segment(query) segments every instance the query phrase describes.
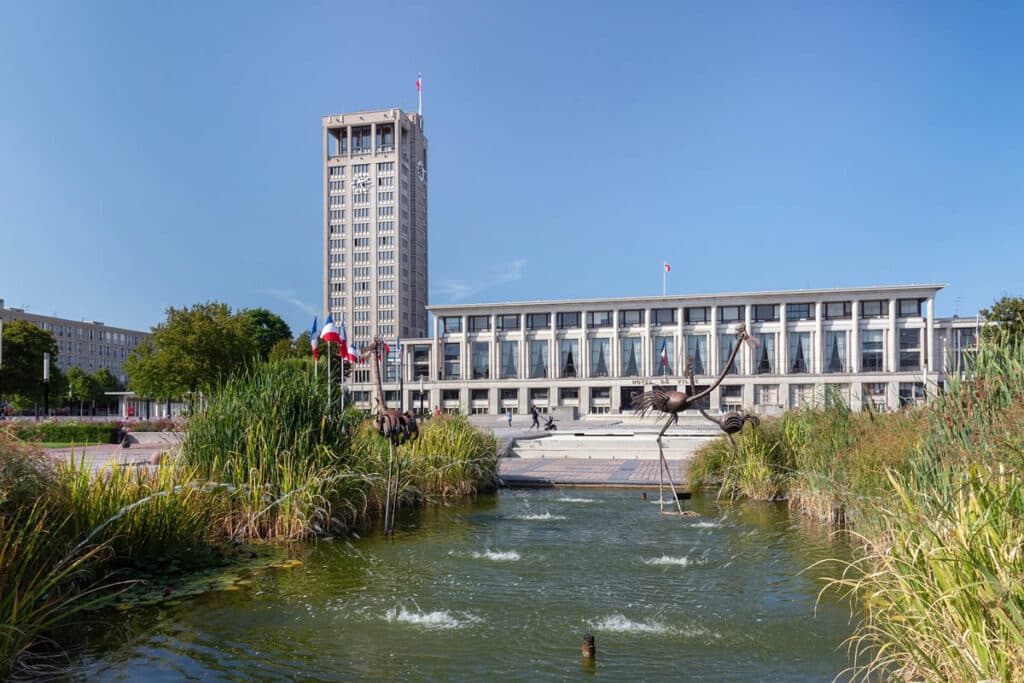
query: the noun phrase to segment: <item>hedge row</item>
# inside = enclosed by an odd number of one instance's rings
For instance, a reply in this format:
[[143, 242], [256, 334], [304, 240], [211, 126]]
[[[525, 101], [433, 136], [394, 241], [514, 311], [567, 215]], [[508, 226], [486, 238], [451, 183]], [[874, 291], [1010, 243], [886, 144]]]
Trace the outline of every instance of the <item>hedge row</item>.
[[32, 442], [71, 442], [80, 444], [97, 443], [117, 443], [119, 424], [115, 422], [85, 423], [66, 421], [57, 422], [53, 421], [32, 422], [19, 420], [6, 423], [0, 423], [0, 430], [4, 430], [21, 440]]

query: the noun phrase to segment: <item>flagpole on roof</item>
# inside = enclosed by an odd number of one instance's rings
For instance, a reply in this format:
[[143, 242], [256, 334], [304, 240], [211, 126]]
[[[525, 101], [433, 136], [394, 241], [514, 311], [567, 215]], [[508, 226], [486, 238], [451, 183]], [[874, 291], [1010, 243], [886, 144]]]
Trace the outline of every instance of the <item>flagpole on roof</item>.
[[418, 97], [418, 115], [422, 118], [422, 74], [418, 73], [417, 81], [416, 82]]
[[662, 297], [666, 296], [667, 286], [667, 260], [663, 259], [662, 269], [663, 277], [663, 286]]

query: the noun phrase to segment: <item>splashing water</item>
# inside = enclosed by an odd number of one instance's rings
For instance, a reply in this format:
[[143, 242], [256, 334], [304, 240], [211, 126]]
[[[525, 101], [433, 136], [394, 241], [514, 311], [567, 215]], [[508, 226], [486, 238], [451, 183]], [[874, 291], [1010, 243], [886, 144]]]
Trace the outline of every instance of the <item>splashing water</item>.
[[552, 515], [549, 511], [542, 514], [532, 514], [514, 515], [509, 518], [522, 521], [534, 521], [557, 520], [565, 520], [567, 517], [560, 515]]
[[474, 624], [479, 623], [483, 620], [469, 613], [454, 613], [444, 610], [428, 612], [419, 611], [415, 612], [409, 611], [404, 607], [388, 610], [385, 614], [385, 620], [391, 623], [401, 623], [432, 630], [446, 630], [462, 628]]
[[664, 555], [656, 558], [650, 558], [643, 560], [644, 564], [655, 566], [679, 566], [681, 567], [696, 566], [704, 564], [703, 560], [690, 560], [688, 556], [678, 557]]
[[664, 635], [671, 635], [678, 632], [672, 627], [656, 621], [638, 622], [630, 619], [621, 614], [616, 614], [599, 620], [594, 626], [594, 630], [622, 633], [657, 634]]
[[506, 551], [504, 552], [488, 550], [482, 553], [478, 552], [471, 553], [474, 559], [485, 559], [493, 561], [518, 561], [520, 557], [519, 553], [515, 551]]

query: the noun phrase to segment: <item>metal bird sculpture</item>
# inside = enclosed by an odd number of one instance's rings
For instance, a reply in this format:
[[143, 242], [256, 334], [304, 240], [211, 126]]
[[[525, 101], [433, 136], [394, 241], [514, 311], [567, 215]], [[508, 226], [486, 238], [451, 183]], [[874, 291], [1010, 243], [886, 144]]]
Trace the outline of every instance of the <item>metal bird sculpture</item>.
[[[693, 407], [720, 385], [728, 373], [743, 343], [756, 347], [758, 341], [751, 337], [743, 324], [739, 324], [736, 329], [737, 340], [719, 375], [711, 385], [698, 393], [693, 380], [692, 369], [688, 370], [689, 384], [692, 390], [689, 395], [683, 392], [656, 389], [637, 395], [633, 400], [633, 407], [642, 417], [649, 413], [656, 411], [669, 416], [658, 435], [657, 440], [660, 460], [659, 481], [659, 493], [663, 491], [664, 474], [668, 474], [668, 482], [673, 494], [679, 514], [684, 514], [663, 450], [663, 436], [671, 425], [678, 422], [678, 414], [682, 411]], [[717, 424], [729, 437], [735, 448], [732, 434], [742, 430], [744, 422], [749, 421], [756, 427], [756, 416], [747, 416], [732, 412], [726, 413], [717, 419], [709, 415], [701, 408], [701, 415]], [[664, 513], [662, 496], [660, 495], [661, 512]]]
[[372, 379], [376, 387], [377, 414], [373, 418], [374, 426], [380, 435], [388, 439], [389, 445], [389, 457], [386, 489], [384, 530], [386, 535], [393, 535], [400, 488], [401, 458], [395, 458], [395, 448], [403, 442], [417, 439], [419, 434], [418, 427], [415, 417], [409, 410], [402, 413], [394, 409], [388, 409], [382, 384], [380, 363], [381, 359], [379, 351], [384, 345], [379, 336], [374, 338], [373, 342], [362, 349], [362, 359], [369, 362]]

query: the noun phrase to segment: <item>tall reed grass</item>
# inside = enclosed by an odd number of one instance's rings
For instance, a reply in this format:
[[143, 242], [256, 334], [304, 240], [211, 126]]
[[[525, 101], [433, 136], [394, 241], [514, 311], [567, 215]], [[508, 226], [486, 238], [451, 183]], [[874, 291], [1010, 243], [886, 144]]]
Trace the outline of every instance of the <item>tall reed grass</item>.
[[917, 681], [1024, 681], [1024, 376], [1024, 347], [984, 343], [978, 352], [972, 372], [963, 379], [953, 379], [926, 414], [919, 446], [907, 457], [903, 467], [887, 469], [887, 494], [870, 499], [862, 507], [871, 533], [863, 535], [863, 556], [848, 564], [832, 584], [863, 601], [864, 618], [850, 644], [856, 657], [853, 672], [864, 681], [881, 675]]
[[934, 397], [929, 406], [890, 414], [856, 413], [835, 405], [827, 409], [794, 411], [764, 425], [760, 434], [744, 433], [735, 456], [723, 439], [701, 452], [690, 475], [697, 483], [722, 480], [725, 493], [769, 498], [783, 492], [797, 511], [826, 520], [852, 522], [860, 553], [853, 562], [831, 561], [831, 588], [845, 591], [861, 621], [849, 643], [853, 659], [851, 677], [861, 680], [963, 681], [1024, 681], [1024, 347], [1001, 344], [982, 344], [967, 377], [951, 379], [944, 392]]
[[[54, 468], [39, 450], [0, 433], [0, 677], [50, 675], [40, 649], [49, 630], [100, 595], [116, 573], [131, 569], [188, 569], [212, 560], [221, 543], [243, 539], [294, 539], [347, 530], [383, 505], [389, 446], [355, 410], [344, 411], [335, 403], [326, 403], [326, 378], [313, 378], [303, 364], [284, 361], [258, 366], [230, 379], [210, 397], [205, 411], [191, 419], [181, 458], [162, 462], [156, 469], [109, 467], [95, 473], [80, 460]], [[494, 487], [497, 463], [497, 440], [474, 429], [464, 417], [435, 419], [422, 426], [419, 440], [399, 446], [395, 454], [403, 469], [402, 503], [410, 505], [451, 496], [463, 496]]]

